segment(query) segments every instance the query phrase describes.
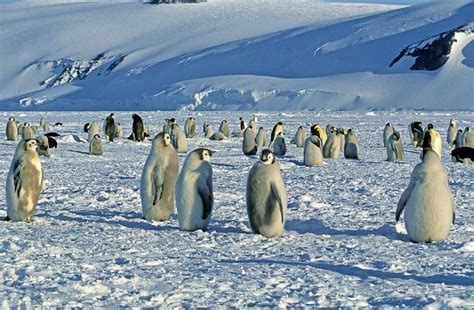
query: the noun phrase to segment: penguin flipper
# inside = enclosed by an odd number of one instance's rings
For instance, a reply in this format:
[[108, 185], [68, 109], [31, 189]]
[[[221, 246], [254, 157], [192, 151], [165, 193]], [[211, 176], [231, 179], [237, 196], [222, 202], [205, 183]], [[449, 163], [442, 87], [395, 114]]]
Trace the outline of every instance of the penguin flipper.
[[21, 186], [22, 188], [21, 174], [23, 166], [24, 166], [22, 161], [19, 160], [15, 162], [14, 167], [14, 177], [13, 175], [14, 181], [14, 191], [18, 197], [20, 196]]
[[206, 183], [202, 182], [199, 182], [197, 187], [198, 193], [201, 198], [203, 209], [202, 220], [207, 219], [210, 213], [211, 213], [213, 201], [212, 188], [212, 183], [211, 185], [212, 179], [210, 178], [207, 179]]
[[397, 204], [396, 214], [395, 218], [397, 222], [399, 221], [401, 214], [404, 209], [409, 198], [413, 189], [415, 186], [415, 182], [411, 181], [407, 188], [402, 194]]
[[151, 204], [155, 205], [161, 200], [163, 193], [163, 183], [164, 185], [163, 169], [160, 167], [155, 167], [153, 173], [152, 179], [152, 183], [153, 203]]
[[281, 197], [279, 194], [278, 188], [272, 182], [271, 189], [271, 190], [277, 201], [278, 202], [281, 219], [282, 224], [284, 221], [283, 209], [283, 205]]

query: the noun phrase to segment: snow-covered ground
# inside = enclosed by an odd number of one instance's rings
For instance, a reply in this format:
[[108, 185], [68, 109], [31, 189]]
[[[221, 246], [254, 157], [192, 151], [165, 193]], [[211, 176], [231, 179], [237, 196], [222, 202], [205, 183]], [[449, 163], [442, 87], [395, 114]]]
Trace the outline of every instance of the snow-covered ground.
[[[127, 140], [104, 144], [104, 157], [87, 156], [88, 144], [73, 142], [69, 134], [85, 136], [81, 129], [84, 123], [105, 118], [106, 112], [42, 113], [50, 123], [63, 122], [65, 126], [53, 128], [62, 135], [58, 150], [52, 150], [52, 157], [42, 159], [47, 186], [41, 196], [33, 223], [0, 222], [0, 259], [1, 267], [0, 298], [3, 306], [133, 307], [202, 307], [219, 306], [242, 307], [310, 306], [331, 307], [395, 306], [474, 307], [474, 167], [451, 162], [446, 146], [443, 151], [443, 161], [448, 172], [449, 184], [455, 199], [457, 216], [448, 240], [432, 244], [415, 244], [408, 241], [402, 224], [394, 225], [396, 203], [408, 183], [411, 171], [419, 159], [419, 151], [407, 145], [407, 124], [415, 119], [433, 123], [445, 140], [450, 117], [458, 118], [460, 128], [474, 124], [474, 112], [433, 113], [259, 113], [259, 123], [269, 132], [276, 121], [283, 120], [289, 143], [298, 126], [319, 123], [351, 128], [358, 134], [361, 146], [361, 160], [326, 160], [324, 166], [311, 168], [302, 166], [302, 150], [290, 144], [287, 156], [279, 159], [288, 194], [289, 204], [285, 237], [268, 239], [251, 233], [246, 215], [245, 188], [247, 173], [258, 157], [242, 155], [239, 137], [219, 142], [200, 137], [189, 140], [190, 147], [207, 146], [218, 150], [213, 159], [215, 206], [208, 232], [183, 232], [179, 230], [175, 213], [170, 221], [161, 223], [141, 219], [139, 188], [141, 171], [151, 143], [135, 143]], [[156, 134], [166, 117], [176, 116], [181, 125], [189, 114], [195, 115], [199, 130], [203, 121], [210, 121], [216, 131], [221, 120], [226, 118], [236, 129], [238, 116], [250, 118], [250, 112], [219, 112], [187, 113], [142, 112], [142, 116]], [[382, 142], [383, 125], [390, 121], [402, 132], [405, 143], [406, 161], [388, 164]], [[10, 113], [0, 115], [0, 184], [4, 184], [15, 144], [5, 141], [4, 125]], [[131, 133], [131, 113], [116, 113], [116, 119], [125, 126], [125, 134]], [[11, 113], [20, 121], [39, 122], [39, 113]], [[0, 216], [5, 216], [5, 193], [0, 189]], [[181, 165], [185, 156], [180, 155]]]

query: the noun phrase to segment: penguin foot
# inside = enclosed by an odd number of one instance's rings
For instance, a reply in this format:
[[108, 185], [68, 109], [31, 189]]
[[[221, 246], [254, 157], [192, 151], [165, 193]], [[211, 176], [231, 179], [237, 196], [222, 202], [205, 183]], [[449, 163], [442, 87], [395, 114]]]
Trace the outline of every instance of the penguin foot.
[[4, 219], [4, 221], [10, 221], [11, 219], [10, 220], [9, 216], [6, 216]]

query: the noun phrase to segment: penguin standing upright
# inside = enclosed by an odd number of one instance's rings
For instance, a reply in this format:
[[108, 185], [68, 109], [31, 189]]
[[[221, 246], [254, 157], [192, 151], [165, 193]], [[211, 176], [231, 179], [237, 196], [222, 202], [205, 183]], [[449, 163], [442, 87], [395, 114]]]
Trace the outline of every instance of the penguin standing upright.
[[255, 131], [254, 131], [252, 127], [249, 126], [244, 130], [242, 144], [242, 150], [245, 156], [246, 155], [255, 155], [257, 152], [258, 148], [257, 148]]
[[300, 147], [299, 148], [303, 147], [306, 139], [306, 131], [303, 126], [299, 126], [298, 130], [296, 132], [294, 137], [292, 141], [292, 143], [296, 144], [296, 147]]
[[96, 134], [91, 141], [89, 147], [89, 154], [92, 155], [103, 155], [103, 152], [101, 140], [99, 135], [97, 134]]
[[256, 135], [255, 140], [257, 147], [260, 148], [264, 147], [266, 144], [267, 139], [267, 135], [263, 127], [260, 127]]
[[384, 128], [383, 135], [383, 143], [384, 147], [386, 147], [388, 138], [393, 134], [394, 130], [394, 128], [392, 124], [391, 123], [387, 123]]
[[323, 154], [324, 158], [330, 158], [335, 159], [339, 157], [341, 149], [341, 141], [339, 140], [344, 139], [343, 135], [340, 131], [333, 129], [332, 128], [332, 132], [328, 138], [323, 148]]
[[219, 130], [219, 132], [223, 133], [226, 137], [229, 137], [230, 135], [230, 131], [229, 126], [226, 120], [223, 120], [220, 125]]
[[447, 143], [449, 148], [453, 147], [456, 139], [457, 129], [457, 123], [455, 119], [451, 119], [450, 122], [447, 132]]
[[427, 125], [429, 126], [425, 132], [423, 140], [423, 149], [429, 148], [436, 152], [441, 159], [442, 153], [442, 140], [440, 134], [436, 131], [431, 123]]
[[121, 123], [116, 123], [115, 126], [115, 132], [114, 137], [120, 139], [124, 138], [123, 137], [123, 125], [122, 127]]
[[462, 135], [463, 147], [469, 147], [474, 148], [474, 135], [472, 131], [471, 132], [470, 127], [466, 127]]
[[34, 213], [36, 209], [43, 183], [43, 173], [40, 159], [36, 150], [37, 146], [37, 141], [32, 138], [27, 140], [22, 140], [18, 145], [7, 176], [6, 187], [6, 193], [7, 215], [6, 220], [19, 221], [31, 221]]
[[171, 136], [174, 148], [175, 148], [177, 153], [186, 153], [188, 150], [188, 146], [186, 137], [184, 133], [178, 125], [178, 124], [175, 123], [171, 125]]
[[352, 129], [349, 129], [345, 137], [344, 154], [345, 158], [348, 159], [359, 159], [359, 146], [357, 134], [353, 133]]
[[196, 127], [195, 118], [193, 117], [188, 117], [185, 122], [184, 129], [185, 134], [186, 138], [194, 138], [196, 133], [195, 134]]
[[140, 187], [140, 194], [142, 206], [143, 217], [148, 220], [161, 221], [165, 221], [169, 219], [175, 207], [175, 189], [179, 166], [179, 162], [177, 154], [171, 142], [171, 136], [167, 133], [161, 132], [153, 140], [151, 149], [142, 172]]
[[172, 125], [177, 123], [175, 118], [171, 118], [169, 119], [165, 119], [165, 124], [163, 126], [163, 132], [165, 132], [171, 134], [171, 129]]
[[249, 122], [249, 126], [253, 126], [251, 127], [254, 128], [256, 131], [257, 125], [257, 117], [254, 113], [252, 117], [252, 118]]
[[143, 122], [142, 118], [137, 114], [132, 114], [132, 118], [133, 122], [132, 124], [133, 140], [139, 142], [140, 142], [144, 141], [145, 137], [144, 123]]
[[319, 166], [323, 165], [323, 156], [322, 152], [323, 144], [319, 136], [315, 135], [312, 135], [306, 139], [304, 149], [304, 165], [309, 167], [314, 166]]
[[46, 123], [45, 119], [43, 119], [45, 118], [41, 116], [40, 118], [39, 125], [42, 129]]
[[277, 122], [274, 126], [271, 133], [270, 143], [269, 146], [270, 148], [273, 147], [273, 144], [275, 140], [280, 132], [283, 132], [283, 123], [281, 122]]
[[98, 136], [100, 132], [100, 123], [98, 122], [94, 122], [90, 124], [87, 131], [88, 135], [88, 142], [91, 142], [97, 134]]
[[246, 190], [246, 199], [247, 211], [250, 225], [254, 233], [261, 234], [266, 237], [269, 238], [283, 235], [286, 218], [287, 206], [287, 199], [284, 181], [281, 176], [279, 164], [271, 150], [267, 149], [262, 151], [260, 159], [251, 169], [248, 176]]
[[199, 229], [206, 231], [208, 227], [214, 202], [213, 193], [212, 168], [210, 161], [213, 153], [211, 150], [204, 148], [198, 148], [189, 153], [184, 163], [176, 183], [176, 204], [179, 224], [181, 229], [187, 231], [193, 231]]
[[18, 133], [18, 130], [16, 121], [14, 117], [10, 117], [7, 123], [6, 128], [6, 136], [8, 141], [16, 141]]
[[[323, 145], [323, 147], [327, 140], [327, 134], [326, 130], [322, 128], [319, 124], [314, 124], [316, 125], [311, 126], [311, 135], [315, 135], [319, 137]], [[330, 132], [329, 130], [328, 132]]]
[[204, 133], [205, 137], [210, 138], [213, 134], [214, 132], [212, 127], [210, 123], [207, 123], [205, 129]]
[[105, 123], [105, 132], [106, 140], [112, 143], [115, 135], [115, 124], [114, 113], [110, 113], [110, 115], [106, 118]]
[[47, 136], [43, 135], [36, 138], [37, 143], [37, 147], [36, 150], [40, 156], [50, 157], [49, 150], [49, 140]]
[[422, 147], [424, 134], [423, 129], [421, 126], [423, 122], [417, 121], [415, 121], [409, 124], [409, 131], [411, 139], [412, 145], [417, 148]]
[[25, 123], [21, 131], [22, 139], [23, 140], [28, 140], [33, 139], [34, 132], [32, 127], [27, 123]]
[[458, 129], [458, 132], [457, 132], [454, 144], [455, 148], [459, 148], [463, 147], [463, 131], [460, 129]]
[[239, 126], [242, 133], [247, 127], [247, 125], [245, 121], [242, 117], [239, 117]]
[[273, 147], [273, 151], [274, 155], [279, 156], [283, 156], [285, 155], [287, 150], [286, 147], [285, 136], [283, 132], [279, 132], [274, 142]]
[[402, 160], [404, 159], [404, 154], [402, 141], [400, 133], [396, 130], [389, 138], [387, 141], [386, 152], [387, 150], [387, 161], [392, 162]]
[[405, 225], [409, 239], [414, 242], [432, 242], [446, 239], [451, 226], [454, 222], [455, 216], [455, 203], [449, 188], [447, 174], [445, 169], [442, 164], [439, 156], [432, 149], [424, 149], [422, 161], [415, 167], [411, 175], [411, 180], [407, 188], [403, 193], [397, 205], [396, 216], [396, 220], [398, 223], [402, 211], [405, 210], [404, 218], [405, 220]]

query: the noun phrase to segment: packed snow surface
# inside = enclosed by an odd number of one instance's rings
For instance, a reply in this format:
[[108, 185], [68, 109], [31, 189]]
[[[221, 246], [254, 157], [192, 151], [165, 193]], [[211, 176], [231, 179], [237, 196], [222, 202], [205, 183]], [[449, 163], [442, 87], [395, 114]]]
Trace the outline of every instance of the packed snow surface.
[[[430, 244], [409, 243], [403, 222], [395, 225], [395, 210], [398, 199], [408, 184], [411, 172], [420, 159], [420, 152], [408, 145], [407, 125], [414, 120], [433, 123], [445, 140], [450, 118], [456, 117], [459, 127], [473, 126], [473, 112], [435, 113], [258, 113], [258, 125], [264, 127], [269, 135], [274, 122], [283, 121], [287, 135], [288, 153], [279, 159], [288, 194], [289, 205], [285, 236], [269, 239], [251, 233], [246, 213], [245, 192], [247, 173], [259, 157], [242, 155], [240, 137], [221, 141], [211, 141], [201, 136], [189, 140], [190, 149], [203, 146], [218, 150], [212, 158], [215, 204], [208, 232], [183, 232], [179, 230], [176, 213], [168, 222], [150, 222], [142, 219], [139, 189], [141, 173], [150, 148], [150, 141], [140, 143], [124, 140], [104, 144], [104, 156], [88, 156], [88, 145], [70, 137], [87, 138], [82, 131], [83, 123], [103, 120], [109, 113], [87, 112], [74, 113], [49, 112], [40, 114], [50, 123], [63, 122], [63, 126], [53, 127], [60, 135], [58, 149], [51, 150], [51, 158], [42, 158], [46, 185], [41, 197], [33, 223], [0, 222], [0, 258], [1, 266], [0, 298], [3, 307], [29, 306], [56, 307], [179, 307], [189, 308], [222, 306], [237, 307], [378, 307], [385, 306], [474, 308], [474, 166], [453, 163], [444, 144], [442, 160], [447, 170], [450, 187], [456, 203], [456, 221], [447, 240]], [[327, 159], [322, 167], [306, 167], [302, 165], [303, 150], [289, 144], [298, 126], [317, 123], [351, 128], [358, 134], [361, 147], [361, 160]], [[165, 118], [175, 116], [181, 126], [189, 115], [196, 116], [198, 130], [208, 120], [216, 131], [222, 119], [228, 120], [235, 131], [238, 127], [238, 116], [250, 119], [250, 113], [211, 112], [191, 113], [141, 112], [141, 116], [155, 134], [160, 130]], [[6, 141], [4, 128], [7, 118], [12, 115], [22, 122], [38, 123], [40, 113], [1, 113], [0, 150], [0, 183], [4, 184], [16, 143]], [[406, 159], [397, 163], [386, 162], [386, 153], [382, 141], [383, 126], [390, 121], [403, 135]], [[123, 124], [125, 135], [131, 133], [131, 113], [116, 113], [116, 120]], [[0, 189], [0, 216], [6, 216], [5, 193]], [[186, 155], [179, 155], [181, 166]]]

